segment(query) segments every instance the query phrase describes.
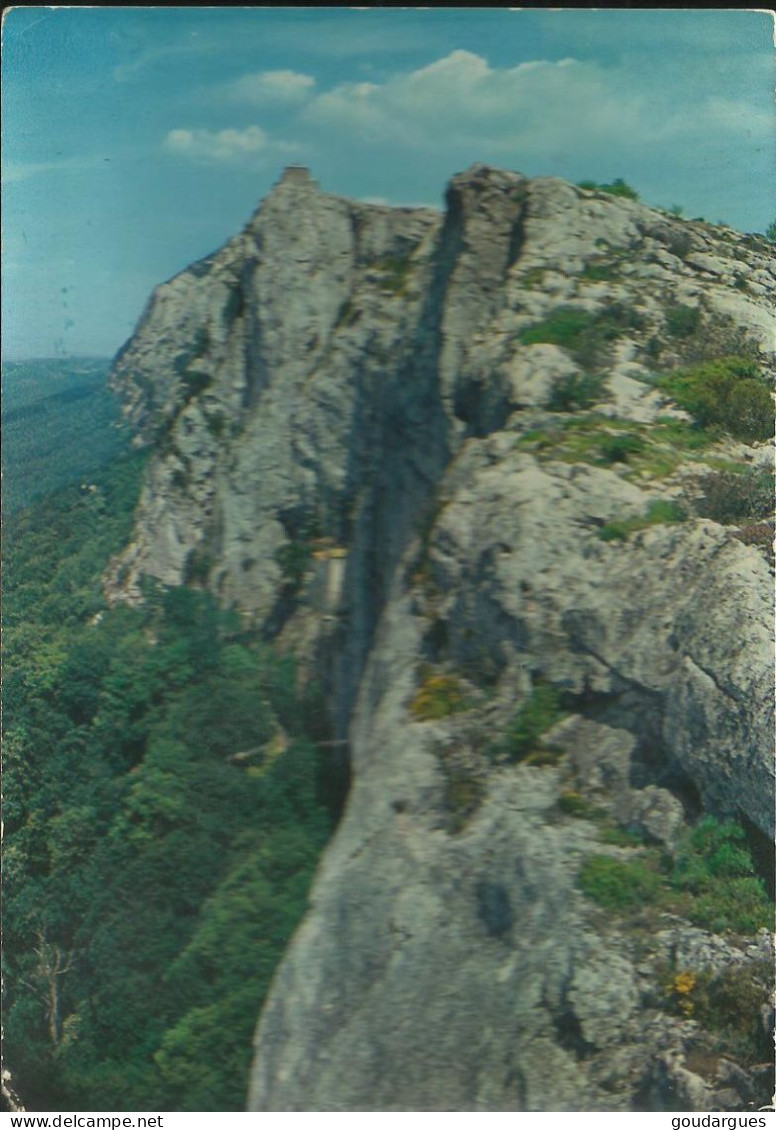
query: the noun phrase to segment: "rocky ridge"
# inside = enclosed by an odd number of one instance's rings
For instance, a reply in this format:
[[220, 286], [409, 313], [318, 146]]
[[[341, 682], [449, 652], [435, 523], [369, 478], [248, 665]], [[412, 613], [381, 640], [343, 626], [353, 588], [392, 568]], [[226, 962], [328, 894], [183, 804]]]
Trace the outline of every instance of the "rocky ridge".
[[[601, 912], [579, 889], [579, 871], [591, 854], [630, 859], [648, 848], [600, 843], [601, 819], [673, 851], [699, 812], [742, 818], [755, 836], [773, 833], [771, 563], [744, 528], [699, 517], [692, 500], [710, 469], [769, 465], [770, 446], [720, 440], [696, 451], [677, 441], [685, 417], [655, 383], [655, 372], [756, 347], [763, 369], [773, 368], [776, 273], [766, 240], [662, 214], [635, 201], [477, 165], [451, 182], [445, 211], [385, 208], [326, 195], [300, 170], [286, 175], [235, 241], [157, 289], [132, 340], [118, 356], [112, 377], [141, 443], [154, 446], [133, 539], [105, 581], [112, 600], [141, 600], [144, 579], [206, 586], [299, 657], [302, 672], [326, 682], [336, 738], [347, 741], [353, 782], [341, 825], [322, 862], [308, 915], [289, 949], [260, 1022], [250, 1106], [256, 1110], [491, 1110], [749, 1109], [768, 1091], [760, 1070], [709, 1052], [700, 1026], [660, 985], [688, 969], [701, 978], [758, 967], [769, 958], [767, 939], [709, 935], [669, 912], [635, 924]], [[492, 751], [518, 711], [545, 685], [562, 694], [565, 714], [542, 735], [543, 759], [516, 764]], [[656, 502], [682, 503], [690, 520], [637, 523]], [[604, 541], [602, 530], [635, 520], [632, 535]]]

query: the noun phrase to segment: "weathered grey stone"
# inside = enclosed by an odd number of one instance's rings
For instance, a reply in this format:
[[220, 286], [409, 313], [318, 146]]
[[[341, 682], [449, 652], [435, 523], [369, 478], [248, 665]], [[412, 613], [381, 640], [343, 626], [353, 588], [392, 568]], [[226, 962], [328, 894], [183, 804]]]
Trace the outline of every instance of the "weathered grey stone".
[[[772, 830], [772, 583], [768, 559], [707, 519], [651, 526], [623, 540], [602, 541], [601, 526], [643, 516], [652, 502], [684, 495], [690, 473], [635, 481], [627, 464], [598, 465], [526, 451], [526, 438], [561, 428], [570, 417], [550, 410], [556, 385], [585, 371], [574, 350], [520, 336], [567, 304], [596, 317], [625, 312], [622, 333], [601, 355], [603, 388], [597, 410], [610, 427], [647, 425], [678, 410], [647, 383], [653, 338], [674, 356], [665, 328], [670, 306], [702, 304], [759, 340], [765, 364], [772, 363], [776, 285], [770, 245], [551, 179], [477, 166], [450, 182], [446, 212], [367, 205], [327, 195], [304, 172], [285, 175], [236, 240], [157, 289], [135, 334], [116, 360], [113, 379], [141, 442], [154, 446], [131, 543], [113, 563], [105, 585], [113, 600], [139, 600], [142, 577], [205, 585], [297, 655], [304, 674], [323, 678], [338, 740], [349, 742], [353, 782], [344, 817], [318, 871], [308, 912], [279, 970], [259, 1024], [250, 1104], [254, 1110], [631, 1110], [647, 1101], [670, 1111], [716, 1100], [711, 1084], [683, 1066], [692, 1025], [654, 1002], [661, 962], [717, 971], [763, 956], [761, 939], [747, 949], [679, 922], [665, 924], [651, 943], [605, 919], [581, 894], [576, 878], [584, 857], [601, 849], [596, 824], [564, 813], [558, 798], [573, 790], [672, 849], [685, 825], [682, 804], [666, 787], [684, 781], [712, 814], [744, 816], [763, 831]], [[567, 717], [516, 764], [504, 744], [519, 710], [548, 682], [562, 694]], [[316, 598], [314, 559], [292, 602], [283, 560], [323, 537], [343, 551], [335, 601]], [[425, 722], [410, 709], [428, 664], [460, 681], [470, 710]], [[716, 454], [760, 464], [771, 448], [720, 444]], [[473, 800], [456, 801], [457, 773], [477, 782]], [[757, 283], [743, 294], [733, 283], [742, 269]]]
[[650, 784], [643, 789], [631, 790], [627, 798], [625, 814], [628, 824], [644, 832], [653, 839], [663, 844], [670, 850], [675, 847], [680, 836], [686, 828], [684, 812], [681, 802], [667, 790]]

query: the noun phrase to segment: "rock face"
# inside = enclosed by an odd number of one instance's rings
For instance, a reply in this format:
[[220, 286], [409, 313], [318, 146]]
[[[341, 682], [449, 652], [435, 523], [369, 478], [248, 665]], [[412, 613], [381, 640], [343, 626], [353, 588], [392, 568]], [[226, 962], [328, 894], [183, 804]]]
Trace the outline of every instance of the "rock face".
[[[106, 587], [115, 600], [140, 600], [142, 578], [206, 585], [325, 680], [337, 736], [349, 743], [353, 784], [343, 820], [321, 864], [307, 916], [287, 953], [259, 1022], [251, 1110], [689, 1110], [701, 1101], [746, 1110], [761, 1083], [741, 1067], [696, 1074], [685, 1063], [698, 1026], [654, 993], [660, 970], [692, 927], [667, 914], [636, 930], [605, 916], [579, 891], [578, 872], [591, 853], [620, 858], [642, 849], [600, 844], [598, 825], [561, 802], [570, 795], [671, 852], [701, 810], [772, 833], [772, 581], [769, 560], [738, 528], [692, 515], [693, 484], [721, 458], [754, 467], [769, 460], [767, 447], [722, 442], [699, 453], [675, 447], [681, 414], [654, 385], [653, 370], [759, 347], [763, 366], [773, 365], [776, 276], [766, 240], [664, 215], [632, 201], [477, 165], [450, 182], [446, 213], [365, 205], [324, 194], [304, 172], [287, 173], [238, 238], [157, 290], [135, 335], [116, 360], [113, 379], [141, 443], [154, 446], [132, 543], [113, 565]], [[544, 761], [518, 764], [492, 753], [516, 712], [543, 685], [563, 693], [567, 716], [543, 734]], [[767, 958], [767, 943], [732, 939], [722, 951], [693, 950], [698, 970], [738, 969]], [[690, 520], [647, 522], [629, 536], [604, 541], [601, 531], [669, 500], [683, 504]], [[454, 706], [422, 706], [442, 686], [455, 690]], [[624, 434], [642, 458], [609, 457]]]

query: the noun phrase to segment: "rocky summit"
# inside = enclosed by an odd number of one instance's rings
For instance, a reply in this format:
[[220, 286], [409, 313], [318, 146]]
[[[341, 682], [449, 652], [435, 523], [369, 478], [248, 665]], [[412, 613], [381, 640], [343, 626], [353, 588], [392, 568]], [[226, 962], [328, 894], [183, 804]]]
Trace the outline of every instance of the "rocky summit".
[[477, 165], [450, 181], [444, 211], [365, 204], [322, 192], [306, 169], [289, 169], [236, 239], [158, 288], [113, 369], [112, 384], [150, 457], [132, 539], [105, 577], [111, 601], [141, 602], [147, 580], [206, 588], [297, 659], [300, 678], [323, 683], [332, 720], [332, 764], [347, 752], [351, 783], [343, 816], [318, 870], [308, 911], [281, 964], [258, 1025], [249, 1108], [258, 1111], [522, 1111], [753, 1110], [770, 1102], [768, 934], [750, 906], [756, 881], [741, 863], [743, 839], [766, 870], [773, 819], [771, 428], [776, 270], [771, 242], [647, 207], [629, 195]]

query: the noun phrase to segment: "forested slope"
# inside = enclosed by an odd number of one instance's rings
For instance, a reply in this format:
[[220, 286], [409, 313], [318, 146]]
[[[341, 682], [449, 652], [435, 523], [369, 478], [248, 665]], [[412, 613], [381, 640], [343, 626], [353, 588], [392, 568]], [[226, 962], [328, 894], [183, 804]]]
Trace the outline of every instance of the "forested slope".
[[6, 1063], [27, 1110], [226, 1110], [244, 1107], [252, 1028], [275, 965], [304, 908], [312, 870], [330, 831], [337, 799], [320, 786], [326, 725], [314, 689], [297, 692], [294, 663], [277, 657], [203, 592], [149, 587], [143, 611], [105, 607], [99, 575], [129, 535], [144, 459], [135, 455], [102, 469], [88, 489], [68, 487], [6, 521], [4, 738]]
[[3, 473], [3, 505], [6, 514], [108, 463], [128, 447], [128, 429], [122, 425], [117, 401], [107, 386], [109, 360], [57, 358], [3, 363], [2, 391]]

